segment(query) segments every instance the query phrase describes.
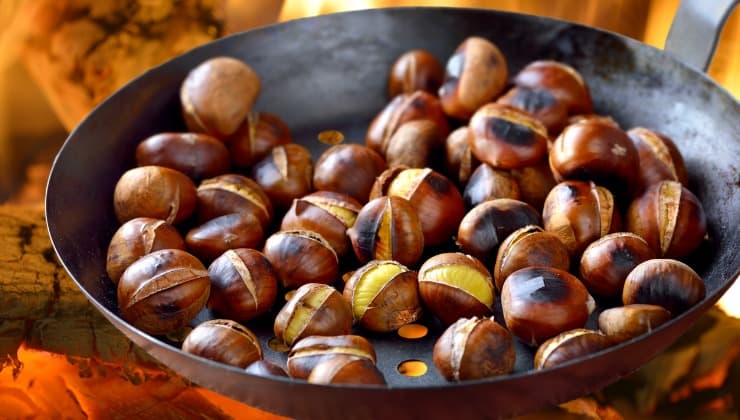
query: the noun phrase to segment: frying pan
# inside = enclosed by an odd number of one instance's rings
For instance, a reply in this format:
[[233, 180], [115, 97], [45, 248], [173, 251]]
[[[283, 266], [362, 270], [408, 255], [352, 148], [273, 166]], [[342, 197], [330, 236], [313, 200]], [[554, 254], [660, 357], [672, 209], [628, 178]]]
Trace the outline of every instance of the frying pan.
[[[668, 54], [622, 36], [571, 23], [534, 16], [470, 9], [428, 8], [392, 8], [331, 15], [280, 24], [228, 37], [184, 54], [142, 75], [101, 104], [74, 130], [58, 154], [49, 179], [46, 202], [48, 228], [55, 249], [64, 266], [91, 302], [119, 329], [161, 362], [198, 384], [264, 410], [299, 418], [484, 418], [516, 415], [574, 398], [600, 388], [637, 369], [676, 339], [727, 290], [738, 274], [740, 194], [737, 165], [740, 154], [740, 104], [704, 74]], [[593, 355], [547, 370], [531, 371], [532, 349], [517, 343], [517, 363], [514, 373], [502, 377], [459, 383], [446, 383], [433, 367], [430, 353], [441, 328], [428, 319], [431, 334], [419, 340], [407, 340], [394, 335], [368, 335], [378, 351], [378, 364], [389, 383], [389, 387], [319, 386], [296, 380], [251, 376], [240, 370], [186, 354], [163, 338], [148, 336], [119, 318], [113, 285], [106, 277], [104, 264], [108, 243], [117, 226], [112, 205], [114, 184], [124, 171], [134, 166], [134, 148], [140, 140], [158, 132], [185, 129], [179, 111], [178, 89], [189, 70], [208, 58], [227, 54], [247, 61], [260, 74], [264, 88], [255, 109], [280, 115], [290, 125], [296, 140], [308, 146], [316, 156], [328, 146], [316, 142], [316, 133], [328, 129], [341, 129], [349, 139], [362, 140], [369, 120], [387, 103], [385, 78], [396, 56], [412, 48], [428, 49], [444, 61], [461, 41], [472, 34], [492, 39], [506, 55], [512, 75], [530, 61], [544, 58], [565, 61], [580, 71], [590, 86], [597, 113], [612, 115], [623, 127], [644, 126], [655, 128], [675, 139], [690, 172], [690, 189], [702, 199], [709, 222], [708, 238], [689, 262], [705, 279], [708, 295], [701, 303], [652, 332]], [[270, 319], [247, 324], [259, 334], [268, 357], [283, 361], [286, 355], [269, 349]], [[407, 359], [421, 360], [431, 368], [426, 375], [411, 378], [398, 373], [395, 366]], [[704, 20], [718, 19], [735, 2], [721, 1], [723, 8]], [[214, 316], [204, 309], [197, 322]]]

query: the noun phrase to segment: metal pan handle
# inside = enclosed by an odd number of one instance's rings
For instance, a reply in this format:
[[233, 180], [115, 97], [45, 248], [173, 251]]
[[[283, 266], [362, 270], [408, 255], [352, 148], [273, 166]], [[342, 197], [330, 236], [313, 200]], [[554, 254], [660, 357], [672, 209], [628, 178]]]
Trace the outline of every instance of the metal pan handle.
[[740, 0], [682, 0], [672, 24], [666, 41], [664, 50], [672, 54], [687, 64], [701, 70], [706, 71], [714, 54], [721, 31], [729, 15]]

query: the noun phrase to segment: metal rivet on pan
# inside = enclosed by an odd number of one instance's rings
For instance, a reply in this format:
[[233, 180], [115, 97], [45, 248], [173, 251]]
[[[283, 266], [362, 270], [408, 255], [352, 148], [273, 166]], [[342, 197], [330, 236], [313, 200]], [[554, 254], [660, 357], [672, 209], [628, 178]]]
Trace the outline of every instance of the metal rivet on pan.
[[428, 368], [425, 362], [418, 360], [414, 360], [412, 359], [401, 362], [397, 367], [397, 370], [400, 374], [411, 377], [416, 377], [421, 376], [427, 373]]
[[426, 336], [428, 332], [428, 328], [426, 326], [418, 324], [407, 324], [398, 329], [397, 333], [400, 336], [407, 339], [416, 339], [421, 338]]

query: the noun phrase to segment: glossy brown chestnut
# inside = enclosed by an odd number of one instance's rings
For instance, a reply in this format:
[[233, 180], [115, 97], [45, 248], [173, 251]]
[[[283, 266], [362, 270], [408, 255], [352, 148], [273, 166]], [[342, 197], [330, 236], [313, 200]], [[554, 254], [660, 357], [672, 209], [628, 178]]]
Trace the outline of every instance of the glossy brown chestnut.
[[366, 203], [375, 180], [387, 167], [382, 156], [370, 148], [357, 144], [339, 144], [329, 148], [320, 156], [316, 163], [313, 178], [314, 187], [319, 190], [333, 191], [349, 195], [361, 203]]
[[376, 361], [376, 353], [371, 343], [366, 339], [358, 335], [339, 335], [337, 336], [312, 336], [304, 338], [294, 344], [288, 355], [287, 364], [288, 370], [292, 378], [307, 379], [314, 368], [320, 363], [328, 359], [341, 355], [350, 355], [368, 359], [374, 364]]
[[502, 198], [484, 202], [470, 210], [460, 222], [457, 234], [456, 243], [463, 252], [471, 255], [486, 264], [493, 264], [499, 246], [511, 233], [520, 228], [530, 225], [541, 225], [541, 218], [537, 211], [526, 203], [516, 200]]
[[442, 65], [433, 54], [425, 50], [410, 50], [399, 56], [392, 66], [388, 76], [388, 94], [390, 98], [395, 97], [400, 94], [409, 94], [420, 89], [435, 94], [443, 82], [444, 74], [444, 69]]
[[240, 60], [230, 57], [215, 57], [204, 62], [189, 72], [180, 89], [180, 98], [184, 120], [190, 131], [210, 134], [221, 139], [225, 139], [235, 132], [245, 119], [252, 105], [260, 92], [260, 79], [253, 69]]
[[574, 276], [566, 271], [550, 267], [531, 267], [518, 270], [508, 276], [502, 287], [501, 296], [503, 313], [506, 325], [513, 334], [529, 345], [537, 345], [565, 331], [583, 327], [595, 306], [595, 302], [581, 282]]
[[566, 247], [555, 235], [544, 231], [540, 226], [530, 225], [519, 229], [508, 235], [498, 249], [493, 275], [497, 289], [501, 290], [506, 279], [511, 273], [523, 268], [538, 266], [543, 267], [552, 267], [567, 271], [570, 266], [570, 257]]
[[576, 123], [584, 121], [597, 121], [604, 124], [608, 124], [620, 129], [620, 126], [611, 116], [589, 113], [586, 114], [579, 114], [573, 115], [568, 118], [568, 125], [576, 124]]
[[433, 352], [434, 365], [443, 377], [449, 381], [461, 381], [485, 378], [507, 374], [513, 370], [515, 364], [516, 354], [511, 333], [497, 323], [492, 318], [481, 318], [473, 317], [460, 319], [446, 329], [435, 344]]
[[507, 171], [495, 169], [489, 165], [484, 163], [478, 166], [471, 176], [463, 192], [463, 199], [467, 208], [472, 208], [483, 202], [499, 198], [520, 199], [519, 187], [511, 174]]
[[416, 168], [394, 167], [387, 170], [379, 176], [371, 192], [371, 199], [385, 195], [401, 197], [409, 201], [415, 209], [421, 222], [425, 246], [438, 245], [449, 241], [465, 212], [464, 202], [460, 193], [454, 184], [447, 178], [429, 168], [420, 169]]
[[115, 232], [107, 250], [106, 271], [111, 281], [117, 285], [121, 275], [129, 265], [141, 257], [154, 251], [165, 249], [185, 249], [185, 243], [179, 232], [163, 220], [143, 217], [139, 217], [130, 220], [125, 223]]
[[256, 248], [262, 245], [264, 238], [264, 233], [260, 220], [252, 214], [244, 213], [233, 213], [214, 218], [188, 231], [185, 240], [188, 250], [204, 262], [211, 262], [228, 250], [239, 248]]
[[273, 206], [280, 209], [287, 209], [294, 199], [302, 197], [312, 192], [313, 162], [309, 151], [301, 145], [291, 143], [274, 147], [269, 154], [255, 164], [251, 172], [252, 179], [264, 190]]
[[196, 188], [192, 180], [184, 174], [172, 169], [159, 166], [143, 166], [127, 170], [117, 182], [114, 192], [114, 209], [118, 221], [122, 223], [137, 217], [147, 217], [165, 220], [168, 224], [177, 224], [185, 220], [196, 210]]
[[316, 232], [303, 230], [277, 231], [267, 239], [263, 250], [264, 254], [277, 272], [280, 284], [285, 288], [294, 288], [309, 283], [331, 284], [339, 277], [339, 261], [336, 253], [326, 239]]
[[546, 198], [551, 189], [557, 184], [547, 161], [541, 163], [536, 165], [520, 168], [512, 169], [510, 172], [519, 187], [520, 196], [520, 200], [526, 202], [538, 210], [542, 209]]
[[579, 268], [580, 278], [591, 294], [599, 296], [612, 297], [617, 297], [621, 295], [626, 277], [637, 265], [649, 259], [655, 258], [655, 255], [643, 238], [628, 232], [619, 232], [607, 235], [592, 243], [586, 248], [582, 255]]
[[344, 299], [351, 304], [354, 320], [365, 329], [376, 332], [388, 332], [396, 330], [404, 325], [418, 320], [422, 312], [418, 289], [417, 273], [394, 261], [384, 260], [374, 260], [355, 271], [346, 283], [343, 293]]
[[613, 345], [613, 341], [607, 336], [599, 332], [580, 328], [567, 331], [547, 340], [539, 346], [534, 358], [534, 369], [543, 369], [553, 367], [578, 358], [587, 356], [607, 348]]
[[349, 304], [336, 289], [329, 285], [314, 283], [308, 283], [298, 288], [278, 313], [274, 322], [274, 332], [277, 339], [289, 347], [304, 337], [319, 335], [328, 336], [349, 334], [352, 326], [353, 319], [352, 310]]
[[197, 190], [198, 206], [198, 221], [202, 223], [217, 217], [234, 213], [243, 213], [252, 214], [260, 220], [263, 230], [269, 228], [273, 215], [273, 208], [268, 197], [259, 185], [247, 177], [236, 174], [227, 174], [202, 181]]
[[137, 166], [158, 165], [178, 170], [197, 182], [205, 178], [210, 178], [227, 173], [230, 169], [230, 163], [229, 152], [223, 142], [209, 135], [198, 133], [160, 133], [147, 138], [138, 145], [135, 153]]
[[492, 308], [496, 298], [492, 279], [490, 273], [482, 263], [474, 257], [460, 253], [443, 253], [429, 258], [419, 269], [418, 279], [420, 297], [425, 306], [446, 325], [452, 324], [461, 318], [469, 318], [477, 316], [485, 317], [492, 314]]
[[519, 168], [534, 165], [544, 160], [547, 154], [547, 143], [548, 133], [544, 125], [530, 114], [512, 106], [495, 103], [490, 103], [479, 108], [471, 118], [469, 125], [472, 132], [471, 151], [477, 159], [499, 169], [508, 169]]
[[386, 260], [395, 260], [405, 265], [414, 265], [420, 258], [424, 249], [424, 239], [421, 222], [413, 206], [405, 199], [392, 196], [384, 196], [372, 200], [363, 207], [358, 216], [355, 225], [347, 232], [358, 260], [363, 264], [375, 259]]
[[606, 309], [599, 316], [598, 321], [599, 329], [615, 342], [623, 342], [643, 334], [648, 333], [653, 329], [665, 323], [671, 319], [671, 314], [665, 308], [656, 305], [640, 304], [633, 304], [624, 306]]
[[706, 216], [702, 205], [697, 197], [680, 183], [675, 181], [662, 181], [650, 187], [630, 204], [626, 214], [626, 229], [642, 237], [658, 256], [669, 258], [680, 258], [689, 255], [701, 245], [707, 231]]
[[404, 165], [412, 168], [437, 167], [437, 163], [444, 145], [445, 139], [436, 123], [427, 119], [404, 122], [389, 139], [385, 151], [385, 158], [388, 165], [393, 166]]
[[222, 363], [238, 367], [245, 368], [252, 363], [263, 358], [263, 353], [260, 342], [256, 335], [246, 327], [234, 321], [225, 319], [214, 319], [202, 323], [195, 327], [188, 335], [182, 345], [182, 351]]
[[469, 119], [476, 110], [499, 95], [505, 87], [508, 77], [508, 66], [505, 58], [497, 46], [488, 40], [480, 37], [469, 37], [460, 44], [446, 63], [444, 81], [439, 91], [440, 102], [446, 114], [454, 118], [465, 120]]
[[345, 355], [337, 355], [318, 364], [312, 371], [307, 379], [309, 383], [326, 384], [350, 384], [373, 385], [385, 385], [386, 382], [383, 375], [373, 362], [365, 358]]
[[504, 95], [498, 98], [496, 102], [503, 105], [507, 105], [515, 107], [527, 112], [541, 122], [546, 128], [548, 133], [558, 134], [567, 124], [568, 116], [568, 108], [565, 102], [557, 99], [549, 89], [540, 87], [515, 86]]
[[704, 299], [706, 292], [704, 283], [700, 276], [689, 266], [679, 261], [670, 259], [653, 259], [641, 263], [630, 272], [625, 281], [622, 297], [624, 305], [639, 304], [649, 304], [661, 306], [670, 312], [674, 316], [681, 314]]
[[656, 131], [641, 127], [635, 127], [626, 132], [637, 149], [639, 157], [639, 173], [642, 186], [647, 187], [663, 180], [679, 181], [683, 186], [688, 187], [688, 179], [687, 172], [682, 155], [671, 139], [663, 134]]
[[174, 249], [166, 249], [150, 253], [137, 260], [126, 269], [120, 278], [117, 289], [117, 298], [121, 316], [128, 322], [145, 332], [156, 335], [177, 330], [187, 325], [200, 311], [205, 305], [209, 297], [210, 283], [208, 273], [202, 263], [195, 257], [185, 251]]
[[543, 220], [545, 230], [554, 234], [565, 244], [572, 258], [579, 258], [584, 249], [592, 242], [607, 234], [619, 231], [621, 226], [621, 218], [614, 202], [614, 198], [608, 190], [591, 182], [579, 181], [565, 181], [558, 184], [551, 190], [546, 199], [543, 208]]
[[448, 177], [462, 186], [466, 185], [473, 171], [481, 163], [471, 154], [470, 145], [472, 134], [470, 130], [466, 125], [455, 130], [447, 137], [445, 145], [445, 158], [444, 167], [445, 173]]
[[327, 191], [318, 191], [294, 200], [292, 205], [283, 218], [280, 228], [282, 230], [308, 230], [317, 232], [328, 241], [339, 257], [348, 253], [351, 249], [351, 244], [346, 230], [354, 226], [358, 214], [363, 206], [358, 201], [345, 194]]
[[530, 63], [519, 72], [513, 79], [514, 85], [532, 88], [547, 88], [558, 99], [567, 105], [569, 114], [588, 114], [592, 112], [593, 106], [589, 90], [581, 75], [572, 67], [564, 63], [550, 60], [541, 60]]
[[291, 139], [291, 133], [285, 122], [276, 115], [266, 113], [250, 112], [237, 131], [227, 141], [231, 161], [237, 168], [247, 169], [268, 155], [274, 147], [290, 143]]
[[212, 262], [208, 269], [208, 273], [211, 280], [211, 292], [207, 306], [225, 317], [241, 322], [246, 322], [268, 311], [276, 301], [277, 293], [277, 274], [265, 256], [260, 252], [253, 249], [240, 248], [227, 251]]
[[284, 367], [279, 363], [269, 359], [261, 359], [252, 363], [245, 368], [245, 373], [263, 377], [289, 377], [289, 376]]

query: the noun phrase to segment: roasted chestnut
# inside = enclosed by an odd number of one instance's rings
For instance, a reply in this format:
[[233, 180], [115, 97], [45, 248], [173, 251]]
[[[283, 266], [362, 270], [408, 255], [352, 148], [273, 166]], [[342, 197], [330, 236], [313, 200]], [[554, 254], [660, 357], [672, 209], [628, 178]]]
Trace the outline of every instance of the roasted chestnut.
[[496, 169], [485, 163], [478, 166], [471, 176], [463, 192], [463, 199], [467, 208], [472, 208], [483, 202], [499, 198], [506, 198], [519, 200], [520, 196], [519, 190], [519, 186], [509, 172]]
[[150, 253], [133, 262], [123, 273], [117, 286], [117, 298], [121, 316], [128, 322], [145, 332], [156, 335], [177, 330], [187, 325], [204, 307], [209, 297], [210, 281], [207, 270], [198, 259], [185, 251], [174, 249], [166, 249]]
[[290, 143], [274, 147], [269, 154], [255, 164], [251, 171], [252, 178], [264, 190], [273, 206], [280, 209], [287, 209], [294, 199], [302, 197], [312, 192], [313, 165], [312, 158], [309, 151], [301, 145]]
[[274, 322], [274, 332], [277, 339], [289, 347], [302, 338], [315, 335], [321, 335], [328, 336], [349, 334], [353, 323], [352, 309], [339, 292], [331, 286], [317, 283], [308, 283], [298, 288], [278, 313]]
[[573, 68], [565, 63], [548, 60], [539, 60], [531, 63], [524, 67], [513, 79], [514, 85], [532, 88], [546, 88], [559, 100], [567, 104], [569, 114], [588, 114], [592, 112], [593, 106], [589, 90], [581, 75]]
[[347, 355], [338, 355], [321, 362], [314, 368], [307, 379], [309, 383], [326, 384], [351, 384], [374, 385], [385, 385], [386, 383], [383, 375], [373, 362], [365, 358]]
[[649, 259], [655, 258], [655, 254], [642, 238], [634, 234], [626, 232], [620, 232], [607, 235], [592, 243], [586, 248], [581, 257], [579, 270], [580, 278], [590, 293], [598, 296], [617, 297], [621, 295], [626, 277], [637, 265]]
[[626, 214], [626, 229], [642, 237], [658, 256], [669, 258], [680, 258], [688, 255], [698, 248], [706, 234], [706, 216], [701, 203], [697, 197], [680, 183], [675, 181], [662, 181], [650, 187], [630, 204]]
[[366, 203], [375, 180], [386, 168], [386, 164], [381, 155], [367, 147], [357, 144], [339, 144], [329, 148], [320, 156], [316, 163], [313, 178], [314, 187], [319, 190], [333, 191], [349, 195], [361, 203]]
[[538, 87], [515, 86], [504, 95], [498, 98], [496, 102], [503, 105], [513, 106], [529, 113], [542, 123], [546, 128], [548, 133], [559, 133], [567, 123], [568, 119], [568, 107], [565, 102], [558, 99], [548, 88]]
[[567, 271], [570, 266], [570, 257], [566, 247], [555, 235], [544, 231], [540, 226], [530, 225], [516, 230], [506, 237], [498, 250], [493, 274], [495, 281], [496, 288], [501, 290], [506, 279], [510, 274], [520, 269], [534, 266], [547, 267], [552, 267]]
[[346, 283], [343, 293], [345, 300], [351, 304], [354, 320], [367, 330], [378, 332], [387, 332], [396, 330], [404, 325], [418, 320], [421, 315], [422, 310], [419, 298], [417, 273], [394, 261], [384, 260], [374, 260], [355, 271]]
[[121, 275], [128, 266], [141, 257], [154, 251], [165, 249], [185, 249], [185, 243], [179, 232], [163, 220], [143, 217], [128, 220], [115, 232], [107, 250], [106, 271], [111, 281], [117, 285]]
[[622, 342], [646, 333], [670, 320], [671, 316], [670, 312], [661, 306], [645, 304], [633, 304], [624, 306], [611, 308], [605, 310], [599, 314], [598, 323], [600, 330], [615, 342]]
[[412, 50], [406, 52], [397, 58], [392, 66], [388, 76], [388, 94], [391, 99], [400, 94], [409, 94], [420, 89], [431, 93], [436, 93], [442, 83], [444, 76], [444, 69], [442, 65], [432, 53], [424, 50]]
[[568, 125], [575, 124], [584, 121], [597, 121], [601, 123], [611, 125], [617, 128], [620, 128], [620, 126], [611, 116], [589, 113], [585, 114], [580, 114], [572, 115], [568, 120]]
[[444, 81], [439, 91], [440, 102], [446, 114], [454, 118], [465, 120], [469, 119], [477, 109], [492, 100], [502, 92], [508, 80], [508, 66], [505, 58], [497, 46], [493, 43], [481, 37], [468, 37], [457, 48], [446, 64]]
[[706, 292], [704, 283], [700, 276], [689, 266], [679, 261], [670, 259], [652, 259], [639, 264], [630, 272], [625, 281], [622, 297], [624, 305], [639, 304], [649, 304], [661, 306], [668, 310], [673, 316], [677, 316], [704, 299]]
[[188, 250], [203, 261], [210, 262], [228, 250], [239, 248], [254, 248], [262, 245], [264, 238], [263, 229], [259, 219], [254, 215], [247, 213], [233, 213], [214, 218], [188, 231], [185, 240]]
[[227, 173], [230, 169], [230, 163], [229, 152], [223, 142], [209, 135], [198, 133], [160, 133], [147, 138], [138, 145], [135, 151], [137, 166], [158, 165], [178, 170], [197, 182], [205, 178], [213, 177]]
[[185, 220], [196, 210], [196, 188], [192, 180], [182, 172], [161, 166], [143, 166], [128, 170], [121, 177], [116, 184], [114, 192], [114, 209], [118, 221], [122, 223], [137, 217], [147, 217], [165, 220], [168, 224], [177, 224]]
[[503, 313], [506, 325], [511, 332], [527, 344], [534, 346], [565, 331], [584, 327], [590, 313], [595, 309], [595, 302], [581, 282], [574, 276], [566, 271], [551, 267], [531, 267], [518, 270], [508, 276], [502, 287], [501, 296]]
[[639, 158], [639, 172], [641, 183], [645, 188], [664, 180], [679, 181], [683, 186], [688, 187], [688, 179], [687, 172], [682, 155], [672, 140], [663, 134], [656, 131], [640, 127], [635, 127], [626, 132], [637, 149]]
[[495, 297], [494, 287], [490, 273], [483, 264], [474, 257], [460, 253], [443, 253], [430, 258], [420, 267], [418, 275], [419, 291], [422, 302], [431, 312], [445, 324], [449, 325], [461, 318], [481, 317], [491, 315]]
[[260, 186], [250, 179], [244, 176], [236, 174], [227, 174], [202, 181], [197, 190], [198, 206], [198, 221], [203, 223], [216, 217], [234, 213], [244, 213], [251, 214], [258, 218], [264, 230], [268, 229], [272, 221], [273, 209], [269, 199]]
[[401, 125], [389, 139], [385, 151], [386, 162], [390, 166], [404, 165], [412, 168], [437, 167], [437, 158], [441, 155], [441, 151], [444, 146], [445, 139], [442, 135], [436, 123], [427, 119], [421, 119], [407, 122]]
[[472, 134], [467, 125], [456, 129], [447, 137], [445, 145], [445, 156], [444, 169], [447, 176], [462, 186], [466, 185], [473, 171], [481, 163], [472, 154], [470, 147]]
[[276, 115], [266, 113], [250, 112], [239, 128], [228, 140], [228, 149], [232, 163], [237, 167], [245, 169], [250, 167], [268, 155], [274, 147], [291, 143], [291, 133], [285, 122]]
[[304, 338], [294, 344], [288, 355], [287, 365], [291, 378], [306, 379], [317, 365], [323, 361], [338, 355], [350, 355], [365, 358], [374, 363], [376, 362], [376, 353], [371, 343], [366, 339], [358, 335], [340, 335], [336, 336], [312, 336]]
[[541, 224], [540, 216], [536, 210], [526, 203], [516, 200], [503, 198], [484, 202], [470, 210], [460, 222], [456, 240], [457, 244], [462, 251], [473, 256], [486, 264], [492, 264], [495, 260], [498, 247], [511, 233], [520, 228], [530, 225], [537, 225]]
[[539, 210], [543, 208], [544, 202], [551, 189], [557, 184], [547, 161], [541, 163], [536, 165], [513, 169], [509, 171], [519, 187], [520, 200], [529, 204], [534, 208]]
[[268, 311], [274, 304], [277, 294], [277, 275], [273, 267], [264, 255], [257, 250], [242, 248], [227, 251], [211, 263], [207, 270], [211, 281], [211, 292], [207, 306], [225, 317], [241, 322], [246, 322]]
[[413, 206], [405, 199], [392, 196], [383, 196], [375, 199], [366, 204], [359, 213], [355, 225], [347, 232], [358, 260], [363, 264], [375, 259], [390, 259], [395, 260], [405, 265], [414, 265], [420, 258], [424, 249], [424, 239], [421, 222]]
[[461, 381], [485, 378], [507, 374], [512, 371], [515, 365], [516, 355], [513, 340], [510, 333], [491, 318], [461, 318], [446, 329], [436, 342], [433, 351], [433, 359], [435, 367], [447, 381]]
[[543, 369], [553, 367], [577, 358], [587, 356], [607, 348], [613, 345], [613, 341], [607, 336], [599, 332], [580, 328], [567, 331], [547, 340], [539, 346], [534, 358], [534, 369]]
[[280, 284], [285, 288], [294, 288], [309, 283], [315, 283], [332, 284], [339, 276], [339, 261], [336, 253], [326, 239], [316, 232], [303, 230], [277, 231], [267, 239], [263, 252], [277, 273]]
[[258, 376], [267, 377], [289, 377], [289, 376], [284, 367], [275, 361], [268, 359], [261, 359], [252, 363], [245, 368], [246, 373]]
[[246, 327], [232, 320], [220, 319], [214, 319], [202, 323], [195, 327], [188, 335], [182, 345], [182, 351], [222, 363], [238, 367], [245, 368], [252, 363], [263, 358], [263, 353], [259, 339]]
[[260, 79], [253, 69], [240, 60], [230, 57], [216, 57], [207, 60], [190, 71], [183, 83], [180, 90], [180, 98], [184, 120], [190, 131], [210, 134], [221, 139], [225, 139], [235, 132], [245, 119], [260, 91]]
[[452, 182], [442, 175], [428, 168], [421, 169], [417, 168], [394, 167], [387, 170], [379, 176], [374, 185], [370, 195], [371, 199], [385, 195], [401, 197], [409, 201], [416, 211], [421, 223], [424, 236], [424, 244], [430, 246], [442, 244], [450, 240], [465, 212], [464, 202], [460, 193]]

